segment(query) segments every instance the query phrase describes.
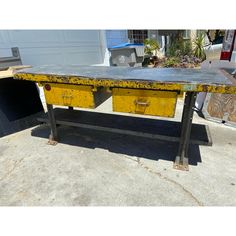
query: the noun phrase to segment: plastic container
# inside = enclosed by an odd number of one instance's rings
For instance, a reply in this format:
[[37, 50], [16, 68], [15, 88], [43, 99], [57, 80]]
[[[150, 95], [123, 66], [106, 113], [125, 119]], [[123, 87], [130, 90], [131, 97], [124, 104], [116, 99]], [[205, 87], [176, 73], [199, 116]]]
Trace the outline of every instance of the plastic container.
[[111, 53], [111, 65], [116, 66], [126, 66], [135, 67], [142, 66], [142, 63], [144, 59], [144, 46], [143, 44], [133, 43], [124, 43], [126, 44], [122, 44], [109, 48], [109, 50]]

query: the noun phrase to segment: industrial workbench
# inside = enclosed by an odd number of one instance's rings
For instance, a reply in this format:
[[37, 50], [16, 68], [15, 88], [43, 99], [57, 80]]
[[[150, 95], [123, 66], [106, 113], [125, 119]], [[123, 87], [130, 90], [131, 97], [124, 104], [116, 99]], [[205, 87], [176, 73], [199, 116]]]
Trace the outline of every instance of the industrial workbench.
[[70, 65], [66, 66], [58, 65], [50, 65], [46, 66], [40, 66], [20, 71], [15, 74], [13, 78], [33, 81], [44, 87], [44, 91], [47, 104], [49, 122], [51, 128], [50, 143], [55, 144], [58, 140], [58, 136], [54, 112], [53, 105], [58, 105], [67, 106], [71, 110], [75, 107], [94, 109], [112, 95], [112, 101], [113, 111], [117, 112], [132, 113], [165, 117], [174, 117], [177, 99], [179, 92], [185, 92], [185, 98], [181, 124], [181, 131], [179, 141], [179, 147], [174, 164], [174, 168], [188, 170], [188, 149], [190, 138], [195, 100], [198, 92], [225, 93], [232, 94], [236, 94], [236, 80], [222, 69], [218, 70], [160, 68], [142, 68], [120, 67], [107, 67], [85, 66]]

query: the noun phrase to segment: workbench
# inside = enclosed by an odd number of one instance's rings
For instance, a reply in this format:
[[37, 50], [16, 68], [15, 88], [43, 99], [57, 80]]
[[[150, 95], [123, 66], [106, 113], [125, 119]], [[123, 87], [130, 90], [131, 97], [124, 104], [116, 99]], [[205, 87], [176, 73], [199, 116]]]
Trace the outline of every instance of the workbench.
[[59, 105], [68, 107], [71, 111], [74, 107], [94, 109], [111, 96], [112, 96], [112, 106], [114, 112], [130, 113], [166, 117], [174, 117], [178, 94], [185, 91], [185, 97], [181, 123], [181, 130], [179, 140], [179, 147], [174, 164], [174, 168], [184, 170], [188, 170], [188, 150], [190, 139], [194, 106], [197, 93], [202, 92], [236, 94], [236, 80], [224, 70], [206, 69], [153, 68], [110, 67], [67, 65], [45, 65], [23, 70], [18, 72], [14, 76], [15, 79], [28, 80], [33, 81], [44, 87], [44, 91], [47, 104], [49, 124], [51, 128], [50, 143], [55, 144], [58, 140], [58, 136], [53, 105]]

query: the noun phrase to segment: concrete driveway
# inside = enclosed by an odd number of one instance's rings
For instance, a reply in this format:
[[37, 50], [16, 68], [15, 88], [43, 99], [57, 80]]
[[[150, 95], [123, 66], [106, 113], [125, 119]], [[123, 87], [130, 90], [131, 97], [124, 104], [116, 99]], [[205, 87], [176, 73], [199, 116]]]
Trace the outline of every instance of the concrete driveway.
[[[189, 172], [173, 170], [173, 162], [178, 144], [169, 142], [130, 136], [62, 126], [58, 129], [62, 140], [58, 145], [54, 146], [47, 145], [47, 137], [49, 133], [49, 129], [47, 125], [38, 126], [7, 136], [0, 138], [0, 205], [5, 206], [140, 206], [236, 206], [236, 129], [220, 124], [207, 121], [195, 114], [194, 122], [209, 125], [213, 141], [213, 146], [191, 146], [190, 150], [192, 159]], [[110, 112], [110, 99], [97, 109], [99, 111]], [[175, 120], [179, 120], [181, 112], [183, 101], [178, 100], [177, 113]]]

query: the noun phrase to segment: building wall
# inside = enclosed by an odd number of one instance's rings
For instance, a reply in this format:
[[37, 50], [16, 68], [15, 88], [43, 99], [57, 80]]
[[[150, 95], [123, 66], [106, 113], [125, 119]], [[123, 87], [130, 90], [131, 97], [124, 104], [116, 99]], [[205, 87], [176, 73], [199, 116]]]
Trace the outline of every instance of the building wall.
[[19, 48], [23, 64], [35, 65], [50, 64], [77, 64], [82, 65], [103, 64], [106, 50], [106, 42], [105, 31], [99, 30], [0, 30], [0, 57], [7, 56], [11, 56], [11, 47], [17, 47]]
[[118, 45], [123, 43], [127, 43], [128, 41], [128, 34], [127, 30], [106, 30], [106, 35], [107, 47], [110, 48], [110, 47]]

